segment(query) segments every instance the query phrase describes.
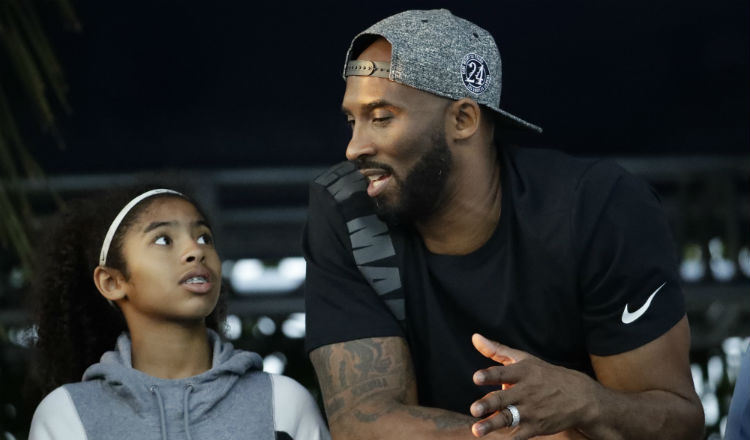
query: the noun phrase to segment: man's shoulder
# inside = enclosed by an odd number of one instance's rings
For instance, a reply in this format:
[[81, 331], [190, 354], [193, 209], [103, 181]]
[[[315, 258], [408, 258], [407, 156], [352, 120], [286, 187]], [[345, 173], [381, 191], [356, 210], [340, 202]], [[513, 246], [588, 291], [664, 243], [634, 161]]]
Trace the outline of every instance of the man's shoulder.
[[639, 178], [632, 175], [613, 160], [588, 157], [576, 157], [561, 151], [548, 149], [511, 147], [505, 150], [504, 158], [511, 185], [517, 193], [523, 194], [526, 200], [537, 202], [547, 207], [568, 205], [581, 197], [597, 199], [606, 198], [614, 186], [624, 180], [632, 184], [646, 186]]
[[355, 164], [349, 161], [343, 161], [332, 166], [312, 180], [310, 187], [311, 194], [326, 194], [331, 197], [337, 203], [341, 203], [349, 199], [353, 195], [357, 193], [366, 191], [367, 183], [363, 175], [359, 172]]
[[582, 220], [585, 224], [590, 219], [594, 219], [609, 206], [620, 206], [623, 199], [637, 199], [645, 200], [653, 196], [652, 190], [643, 180], [630, 174], [614, 161], [598, 158], [579, 158], [556, 150], [520, 148], [510, 148], [505, 152], [506, 174], [502, 181], [509, 184], [508, 194], [517, 217], [522, 218], [525, 225], [543, 237], [542, 230], [551, 233], [578, 230]]
[[310, 189], [308, 211], [308, 220], [312, 217], [325, 219], [325, 222], [346, 223], [356, 219], [375, 217], [374, 203], [367, 193], [367, 180], [352, 162], [346, 161], [334, 165], [318, 176], [310, 184]]
[[628, 173], [614, 161], [606, 159], [591, 157], [577, 157], [562, 151], [542, 148], [510, 147], [505, 151], [506, 161], [511, 162], [516, 172], [531, 179], [535, 179], [548, 185], [559, 187], [562, 183], [565, 188], [575, 188], [591, 180], [595, 180], [602, 184], [606, 181], [614, 181]]

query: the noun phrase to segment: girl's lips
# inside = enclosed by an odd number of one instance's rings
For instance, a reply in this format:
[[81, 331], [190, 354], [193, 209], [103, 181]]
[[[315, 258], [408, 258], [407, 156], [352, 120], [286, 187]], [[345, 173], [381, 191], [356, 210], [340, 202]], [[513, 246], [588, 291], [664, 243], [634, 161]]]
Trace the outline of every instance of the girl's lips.
[[183, 276], [180, 280], [180, 284], [186, 283], [189, 280], [193, 278], [202, 278], [208, 282], [212, 280], [211, 273], [207, 269], [203, 268], [197, 268], [192, 270]]
[[210, 291], [212, 287], [212, 277], [210, 272], [204, 268], [198, 268], [191, 271], [181, 278], [180, 284], [189, 291], [202, 294]]
[[200, 294], [206, 293], [210, 291], [212, 287], [212, 282], [208, 281], [201, 283], [187, 283], [183, 282], [182, 285], [188, 290], [195, 293], [202, 293]]

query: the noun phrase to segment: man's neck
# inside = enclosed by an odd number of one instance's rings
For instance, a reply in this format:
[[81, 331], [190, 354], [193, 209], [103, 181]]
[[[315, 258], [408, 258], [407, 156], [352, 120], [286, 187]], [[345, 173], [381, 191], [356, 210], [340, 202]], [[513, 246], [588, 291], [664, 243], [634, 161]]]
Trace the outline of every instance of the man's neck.
[[435, 254], [450, 255], [465, 255], [478, 249], [487, 242], [494, 232], [500, 218], [502, 194], [501, 181], [501, 171], [496, 149], [488, 147], [489, 155], [476, 154], [470, 151], [461, 156], [454, 156], [455, 166], [447, 187], [447, 193], [440, 209], [425, 221], [418, 221], [415, 225], [427, 248]]

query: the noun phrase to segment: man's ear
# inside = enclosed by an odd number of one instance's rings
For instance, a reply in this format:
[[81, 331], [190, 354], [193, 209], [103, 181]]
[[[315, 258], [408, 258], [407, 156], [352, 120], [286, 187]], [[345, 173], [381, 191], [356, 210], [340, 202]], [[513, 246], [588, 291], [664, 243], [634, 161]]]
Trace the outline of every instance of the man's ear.
[[449, 105], [447, 118], [448, 120], [447, 133], [450, 138], [459, 141], [471, 138], [479, 130], [481, 117], [481, 110], [476, 101], [468, 98], [463, 98], [454, 102]]
[[95, 269], [93, 274], [94, 282], [101, 295], [112, 302], [122, 299], [126, 296], [125, 285], [125, 278], [119, 270], [101, 266], [97, 266]]

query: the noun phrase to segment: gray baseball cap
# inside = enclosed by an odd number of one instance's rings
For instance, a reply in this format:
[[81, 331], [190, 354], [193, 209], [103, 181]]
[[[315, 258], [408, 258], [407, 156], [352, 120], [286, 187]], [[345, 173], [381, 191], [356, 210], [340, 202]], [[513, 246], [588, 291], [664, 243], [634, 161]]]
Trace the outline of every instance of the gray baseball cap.
[[[500, 108], [501, 84], [501, 61], [499, 51], [491, 34], [477, 25], [454, 15], [447, 9], [431, 10], [410, 10], [385, 18], [359, 34], [353, 39], [346, 56], [343, 77], [355, 75], [383, 77], [402, 84], [440, 96], [456, 100], [467, 97], [495, 111], [501, 124], [509, 127], [526, 129], [541, 132], [541, 128], [505, 111]], [[379, 36], [384, 37], [391, 45], [391, 63], [351, 59]]]

